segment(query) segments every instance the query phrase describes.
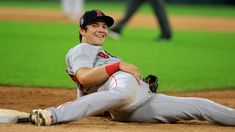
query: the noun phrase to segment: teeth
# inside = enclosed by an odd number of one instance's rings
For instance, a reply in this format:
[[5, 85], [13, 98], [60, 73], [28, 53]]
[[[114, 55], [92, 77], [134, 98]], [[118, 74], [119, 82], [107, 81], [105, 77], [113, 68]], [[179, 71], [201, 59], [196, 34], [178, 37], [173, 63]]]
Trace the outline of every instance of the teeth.
[[96, 35], [96, 37], [103, 38], [105, 36], [103, 35]]

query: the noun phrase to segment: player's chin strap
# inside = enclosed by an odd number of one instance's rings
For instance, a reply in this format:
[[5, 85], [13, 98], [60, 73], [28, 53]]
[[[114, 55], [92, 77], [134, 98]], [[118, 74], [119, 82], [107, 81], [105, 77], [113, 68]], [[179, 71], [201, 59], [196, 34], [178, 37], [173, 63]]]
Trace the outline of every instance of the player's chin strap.
[[84, 88], [80, 83], [75, 75], [73, 75], [69, 74], [68, 70], [66, 68], [66, 71], [70, 77], [76, 84], [83, 93], [86, 94], [84, 91]]

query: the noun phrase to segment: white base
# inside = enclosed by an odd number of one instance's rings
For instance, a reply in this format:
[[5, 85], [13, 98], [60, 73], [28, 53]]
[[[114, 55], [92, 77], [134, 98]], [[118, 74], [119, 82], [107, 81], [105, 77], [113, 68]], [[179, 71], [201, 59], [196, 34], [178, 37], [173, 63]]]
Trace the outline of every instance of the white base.
[[17, 119], [24, 118], [28, 118], [30, 114], [28, 113], [15, 110], [9, 109], [0, 109], [0, 123], [15, 123], [19, 120]]

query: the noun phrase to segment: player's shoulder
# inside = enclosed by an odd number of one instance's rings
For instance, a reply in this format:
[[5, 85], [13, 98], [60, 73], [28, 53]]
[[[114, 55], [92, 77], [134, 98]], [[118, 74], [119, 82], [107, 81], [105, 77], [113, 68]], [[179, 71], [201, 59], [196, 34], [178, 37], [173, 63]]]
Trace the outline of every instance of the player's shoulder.
[[101, 48], [101, 46], [96, 46], [89, 44], [85, 43], [81, 43], [77, 45], [70, 49], [67, 55], [78, 54], [96, 54]]
[[89, 44], [85, 43], [81, 43], [72, 48], [72, 50], [79, 50], [83, 51], [90, 50], [98, 50], [102, 48], [100, 46], [96, 46]]

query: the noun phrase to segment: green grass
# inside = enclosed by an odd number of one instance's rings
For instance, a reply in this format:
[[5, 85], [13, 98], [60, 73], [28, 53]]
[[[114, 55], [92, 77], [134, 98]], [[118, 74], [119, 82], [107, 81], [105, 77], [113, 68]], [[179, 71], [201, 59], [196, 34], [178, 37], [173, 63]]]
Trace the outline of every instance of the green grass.
[[[149, 73], [154, 73], [160, 77], [160, 85], [164, 88], [161, 90], [174, 91], [189, 91], [210, 89], [219, 88], [229, 88], [234, 87], [235, 75], [235, 63], [233, 60], [235, 57], [234, 49], [235, 51], [234, 37], [235, 33], [222, 33], [204, 32], [182, 31], [175, 31], [174, 34], [175, 35], [173, 40], [169, 42], [154, 42], [152, 38], [155, 38], [157, 33], [153, 30], [145, 29], [130, 29], [125, 32], [124, 36], [121, 40], [121, 44], [117, 44], [120, 42], [113, 42], [113, 44], [110, 48], [115, 45], [113, 52], [118, 54], [118, 51], [128, 49], [129, 53], [122, 52], [121, 56], [122, 56], [129, 61], [137, 65], [143, 71], [145, 75]], [[117, 51], [119, 45], [121, 49]], [[145, 33], [145, 36], [142, 34]]]
[[[168, 14], [173, 15], [191, 15], [195, 16], [212, 17], [227, 17], [232, 18], [230, 17], [235, 17], [235, 9], [231, 6], [223, 6], [225, 5], [220, 6], [200, 5], [179, 5], [167, 4], [166, 7], [167, 5]], [[9, 1], [0, 1], [0, 7], [16, 7], [25, 8], [38, 9], [57, 10], [61, 10], [61, 6], [59, 2], [32, 2], [34, 1], [29, 2]], [[124, 13], [126, 7], [125, 3], [102, 3], [86, 2], [85, 4], [85, 8], [86, 10], [91, 9], [100, 9], [104, 11], [122, 12]], [[146, 4], [142, 5], [138, 12], [143, 13], [150, 14], [154, 13], [152, 12], [152, 8], [148, 3]], [[110, 10], [110, 6], [111, 8], [113, 10]]]
[[[167, 92], [194, 91], [203, 90], [217, 89], [234, 88], [235, 84], [235, 48], [234, 39], [235, 33], [219, 32], [221, 33], [177, 30], [174, 31], [174, 37], [172, 41], [155, 41], [158, 34], [155, 29], [147, 29], [127, 28], [124, 32], [123, 36], [120, 41], [115, 41], [109, 38], [105, 44], [104, 48], [114, 55], [119, 55], [125, 61], [130, 62], [138, 66], [144, 76], [150, 73], [158, 75], [160, 79], [160, 91]], [[9, 85], [41, 87], [74, 87], [73, 83], [69, 78], [65, 71], [65, 56], [69, 48], [73, 47], [78, 41], [77, 30], [77, 26], [72, 24], [39, 23], [23, 22], [0, 21], [0, 38], [1, 42], [0, 47], [0, 85]]]
[[63, 25], [51, 23], [47, 24], [39, 24], [19, 22], [4, 22], [2, 21], [0, 25], [1, 30], [0, 31], [1, 36], [0, 38], [1, 42], [0, 51], [1, 56], [0, 58], [1, 62], [0, 67], [1, 68], [0, 75], [0, 83], [4, 85], [13, 85], [36, 86], [43, 86], [66, 87], [70, 82], [67, 75], [65, 71], [65, 65], [64, 61], [65, 55], [68, 49], [77, 43], [77, 25]]

